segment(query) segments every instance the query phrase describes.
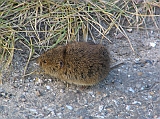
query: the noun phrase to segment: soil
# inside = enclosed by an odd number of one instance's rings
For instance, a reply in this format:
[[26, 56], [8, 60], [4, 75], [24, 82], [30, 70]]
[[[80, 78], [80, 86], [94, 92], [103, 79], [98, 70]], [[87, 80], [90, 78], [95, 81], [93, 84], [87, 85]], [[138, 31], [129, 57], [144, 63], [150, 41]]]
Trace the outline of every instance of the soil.
[[[112, 44], [108, 43], [107, 39], [103, 43], [109, 50], [113, 65], [119, 62], [123, 62], [123, 64], [111, 70], [108, 76], [105, 80], [101, 81], [99, 84], [83, 89], [79, 86], [73, 85], [68, 85], [61, 81], [47, 75], [41, 74], [34, 74], [24, 77], [23, 76], [24, 68], [26, 64], [27, 60], [27, 49], [24, 51], [16, 50], [11, 67], [11, 69], [7, 71], [3, 74], [3, 85], [0, 86], [0, 119], [36, 119], [34, 118], [43, 119], [60, 119], [58, 118], [67, 119], [135, 119], [160, 119], [160, 34], [156, 31], [148, 30], [148, 36], [146, 31], [136, 30], [131, 33], [127, 33], [129, 37], [134, 48], [135, 52], [133, 52], [127, 40], [123, 37], [116, 39], [113, 35], [111, 38]], [[35, 59], [29, 63], [27, 74], [38, 69]]]

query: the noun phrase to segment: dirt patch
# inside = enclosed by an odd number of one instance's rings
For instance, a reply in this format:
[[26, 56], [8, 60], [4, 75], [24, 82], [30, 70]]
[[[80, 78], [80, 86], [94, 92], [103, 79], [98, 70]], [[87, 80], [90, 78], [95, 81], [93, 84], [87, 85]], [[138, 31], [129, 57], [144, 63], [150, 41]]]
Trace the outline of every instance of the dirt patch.
[[[148, 32], [148, 36], [146, 35], [146, 31], [135, 31], [132, 33], [128, 33], [135, 51], [135, 52], [132, 51], [127, 40], [125, 38], [117, 39], [111, 38], [112, 44], [107, 43], [105, 40], [104, 43], [109, 49], [113, 65], [117, 62], [124, 62], [124, 64], [112, 70], [109, 75], [106, 79], [98, 84], [87, 89], [81, 89], [81, 87], [73, 85], [66, 86], [66, 84], [58, 80], [48, 76], [40, 74], [28, 76], [24, 78], [22, 77], [25, 64], [27, 60], [26, 51], [17, 51], [14, 56], [13, 63], [11, 69], [8, 73], [4, 73], [3, 77], [4, 81], [4, 85], [0, 86], [0, 118], [6, 119], [13, 118], [19, 119], [42, 118], [48, 119], [52, 118], [56, 119], [60, 118], [67, 119], [69, 118], [74, 119], [76, 118], [81, 119], [96, 119], [105, 118], [116, 119], [114, 118], [123, 119], [127, 118], [134, 119], [160, 119], [160, 50], [160, 36], [158, 32], [149, 30]], [[28, 73], [37, 69], [37, 64], [36, 66], [35, 61], [31, 61], [29, 65], [27, 73]]]

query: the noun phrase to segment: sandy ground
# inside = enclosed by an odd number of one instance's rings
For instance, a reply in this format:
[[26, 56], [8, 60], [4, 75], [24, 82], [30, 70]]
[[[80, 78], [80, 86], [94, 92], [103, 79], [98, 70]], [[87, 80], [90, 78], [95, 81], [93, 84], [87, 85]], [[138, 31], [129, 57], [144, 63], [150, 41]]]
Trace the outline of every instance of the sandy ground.
[[[127, 40], [123, 37], [117, 40], [113, 35], [110, 39], [114, 43], [110, 44], [105, 41], [103, 42], [109, 50], [112, 60], [112, 64], [116, 64], [118, 62], [123, 62], [123, 64], [118, 67], [113, 69], [105, 80], [94, 86], [84, 89], [78, 86], [72, 85], [67, 86], [65, 83], [53, 78], [46, 75], [40, 74], [36, 74], [28, 76], [23, 79], [23, 72], [27, 59], [26, 53], [28, 53], [27, 49], [23, 51], [16, 51], [14, 57], [12, 65], [11, 70], [4, 73], [3, 77], [4, 83], [0, 87], [0, 119], [36, 119], [34, 118], [43, 119], [56, 119], [60, 118], [65, 119], [130, 119], [160, 119], [160, 35], [157, 31], [148, 30], [148, 36], [146, 31], [135, 31], [131, 33], [127, 33], [130, 39], [135, 50], [135, 52], [132, 51]], [[31, 61], [29, 65], [27, 73], [29, 73], [37, 69], [38, 66], [36, 65], [35, 61]]]

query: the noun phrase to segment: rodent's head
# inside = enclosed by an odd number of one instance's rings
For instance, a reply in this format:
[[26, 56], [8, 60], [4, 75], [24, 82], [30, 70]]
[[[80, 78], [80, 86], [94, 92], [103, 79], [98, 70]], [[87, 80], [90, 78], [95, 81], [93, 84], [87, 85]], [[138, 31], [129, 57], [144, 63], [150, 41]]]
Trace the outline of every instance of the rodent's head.
[[65, 47], [66, 46], [60, 46], [49, 50], [43, 54], [38, 58], [37, 62], [42, 68], [46, 73], [54, 73], [56, 72], [63, 67], [64, 63]]

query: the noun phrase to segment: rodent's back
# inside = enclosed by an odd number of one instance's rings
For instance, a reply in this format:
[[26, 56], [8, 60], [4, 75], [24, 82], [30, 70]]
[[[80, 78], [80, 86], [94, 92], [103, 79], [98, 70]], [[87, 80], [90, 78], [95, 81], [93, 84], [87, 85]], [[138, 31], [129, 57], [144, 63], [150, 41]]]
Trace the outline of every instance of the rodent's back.
[[[67, 82], [72, 83], [79, 85], [93, 85], [97, 83], [102, 80], [108, 75], [110, 67], [110, 60], [109, 55], [107, 49], [103, 46], [99, 44], [100, 45], [85, 43], [87, 42], [74, 42], [76, 43], [72, 43], [65, 45], [67, 46], [60, 46], [54, 49], [52, 49], [41, 55], [39, 59], [39, 63], [46, 72], [47, 73], [55, 77]], [[46, 59], [48, 58], [44, 59], [48, 62], [48, 65], [42, 66], [43, 65], [42, 62], [44, 57], [48, 57], [47, 56], [50, 58]], [[55, 52], [59, 53], [59, 55], [56, 55]]]

